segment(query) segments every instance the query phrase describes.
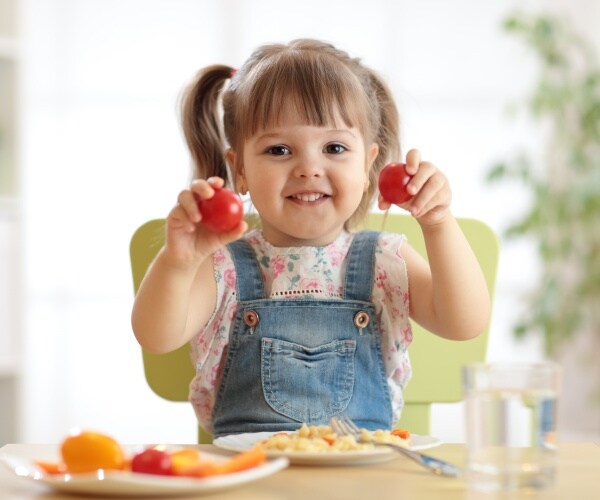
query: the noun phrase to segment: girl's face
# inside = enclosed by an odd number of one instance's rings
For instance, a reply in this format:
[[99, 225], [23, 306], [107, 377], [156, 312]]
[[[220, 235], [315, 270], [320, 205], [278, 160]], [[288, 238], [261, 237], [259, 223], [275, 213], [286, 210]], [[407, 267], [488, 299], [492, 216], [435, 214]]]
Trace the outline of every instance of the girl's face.
[[[243, 149], [243, 170], [238, 177], [238, 182], [248, 190], [253, 204], [261, 217], [264, 237], [274, 246], [320, 246], [332, 243], [341, 232], [345, 223], [356, 210], [368, 185], [368, 172], [377, 155], [378, 149], [376, 143], [366, 147], [363, 136], [357, 128], [349, 128], [340, 120], [332, 126], [322, 127], [302, 124], [296, 117], [291, 116], [280, 126], [259, 131], [246, 142]], [[230, 161], [234, 160], [235, 153], [230, 152]]]

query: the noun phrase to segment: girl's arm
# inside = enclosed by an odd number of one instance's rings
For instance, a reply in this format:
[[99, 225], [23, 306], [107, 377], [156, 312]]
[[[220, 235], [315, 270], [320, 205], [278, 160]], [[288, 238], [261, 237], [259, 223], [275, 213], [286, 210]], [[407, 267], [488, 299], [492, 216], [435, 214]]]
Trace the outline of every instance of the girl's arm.
[[402, 253], [406, 263], [409, 277], [410, 313], [412, 318], [428, 330], [444, 338], [455, 340], [464, 340], [472, 338], [483, 332], [487, 326], [490, 318], [491, 306], [489, 292], [479, 264], [471, 248], [454, 218], [450, 215], [444, 222], [433, 228], [423, 228], [428, 262], [409, 245], [404, 245]]
[[216, 299], [216, 284], [214, 275], [212, 254], [218, 249], [241, 236], [248, 226], [243, 221], [237, 228], [227, 233], [215, 233], [205, 228], [202, 224], [195, 197], [209, 198], [215, 193], [210, 185], [223, 186], [223, 180], [215, 178], [208, 181], [200, 180], [193, 181], [191, 188], [180, 193], [177, 204], [167, 218], [165, 244], [149, 268], [136, 295], [132, 313], [132, 326], [138, 342], [150, 352], [163, 353], [174, 350], [186, 343], [205, 325], [215, 309]]
[[181, 269], [170, 264], [168, 251], [163, 247], [149, 268], [141, 284], [135, 299], [132, 314], [132, 325], [135, 336], [142, 347], [153, 353], [165, 353], [176, 349], [191, 339], [208, 320], [215, 306], [216, 298], [216, 286], [212, 270], [212, 258], [207, 258], [195, 269]]
[[[484, 331], [488, 324], [491, 312], [490, 296], [482, 270], [466, 238], [449, 209], [451, 194], [448, 183], [444, 175], [430, 163], [421, 162], [419, 151], [412, 150], [406, 155], [407, 170], [413, 177], [407, 187], [414, 197], [401, 206], [411, 212], [419, 223], [423, 232], [428, 261], [424, 259], [409, 245], [403, 246], [402, 254], [406, 262], [409, 281], [410, 305], [410, 314], [413, 319], [431, 332], [448, 339], [463, 340], [472, 338]], [[380, 201], [380, 207], [385, 209], [390, 204]]]

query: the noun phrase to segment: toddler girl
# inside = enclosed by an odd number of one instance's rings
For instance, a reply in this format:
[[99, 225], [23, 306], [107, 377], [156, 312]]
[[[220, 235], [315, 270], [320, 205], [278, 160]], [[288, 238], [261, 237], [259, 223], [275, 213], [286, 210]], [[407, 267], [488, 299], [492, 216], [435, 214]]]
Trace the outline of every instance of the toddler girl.
[[[134, 304], [132, 323], [138, 342], [149, 351], [162, 354], [190, 342], [197, 373], [190, 386], [190, 398], [201, 426], [216, 436], [247, 432], [295, 430], [303, 423], [326, 424], [331, 416], [345, 413], [361, 427], [391, 429], [398, 420], [403, 406], [403, 390], [411, 374], [407, 350], [412, 338], [410, 317], [438, 336], [457, 340], [473, 338], [486, 328], [490, 312], [489, 295], [480, 267], [450, 210], [451, 192], [446, 177], [414, 149], [404, 157], [411, 180], [407, 187], [413, 198], [401, 205], [415, 217], [423, 232], [429, 261], [424, 260], [401, 235], [358, 230], [376, 196], [378, 174], [385, 164], [400, 159], [398, 112], [388, 87], [374, 71], [327, 43], [305, 39], [259, 47], [238, 71], [220, 64], [203, 69], [183, 96], [183, 129], [196, 168], [191, 187], [182, 191], [167, 219], [165, 243], [144, 278]], [[228, 233], [216, 233], [203, 226], [196, 199], [209, 199], [223, 185], [248, 195], [260, 219], [260, 229], [249, 230], [245, 221]], [[386, 210], [390, 205], [379, 197], [379, 207]]]

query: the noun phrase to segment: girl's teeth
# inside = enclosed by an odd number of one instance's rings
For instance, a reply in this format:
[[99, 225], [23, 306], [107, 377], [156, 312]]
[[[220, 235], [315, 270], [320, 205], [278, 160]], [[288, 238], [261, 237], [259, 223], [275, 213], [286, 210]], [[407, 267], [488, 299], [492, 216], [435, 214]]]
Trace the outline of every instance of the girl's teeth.
[[311, 202], [315, 201], [323, 196], [322, 194], [317, 194], [311, 193], [313, 194], [303, 194], [295, 195], [295, 198], [306, 202]]

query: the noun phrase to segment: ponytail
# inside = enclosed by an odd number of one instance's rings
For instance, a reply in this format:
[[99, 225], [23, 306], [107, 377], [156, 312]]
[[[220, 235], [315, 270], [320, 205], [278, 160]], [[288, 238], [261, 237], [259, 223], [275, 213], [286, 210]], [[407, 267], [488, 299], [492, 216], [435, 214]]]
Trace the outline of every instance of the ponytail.
[[391, 92], [389, 88], [379, 75], [370, 70], [371, 87], [372, 86], [379, 109], [379, 126], [376, 132], [375, 142], [379, 144], [379, 157], [374, 166], [375, 173], [378, 173], [383, 166], [388, 163], [399, 161], [401, 153], [400, 142], [399, 119], [398, 111]]
[[221, 122], [221, 115], [219, 107], [221, 92], [227, 79], [232, 75], [233, 68], [223, 65], [213, 65], [200, 71], [193, 82], [184, 91], [181, 102], [181, 115], [183, 132], [194, 163], [194, 178], [207, 178], [213, 176], [219, 176], [225, 180], [226, 185], [232, 185], [232, 180], [225, 157], [226, 144], [224, 140]]
[[370, 128], [372, 135], [369, 139], [378, 144], [378, 155], [369, 172], [369, 186], [356, 211], [346, 223], [346, 229], [353, 229], [360, 226], [364, 220], [377, 194], [379, 173], [387, 163], [399, 161], [401, 152], [399, 126], [399, 114], [390, 89], [384, 81], [377, 73], [361, 64], [357, 60], [353, 60], [356, 74], [360, 77], [372, 111]]

